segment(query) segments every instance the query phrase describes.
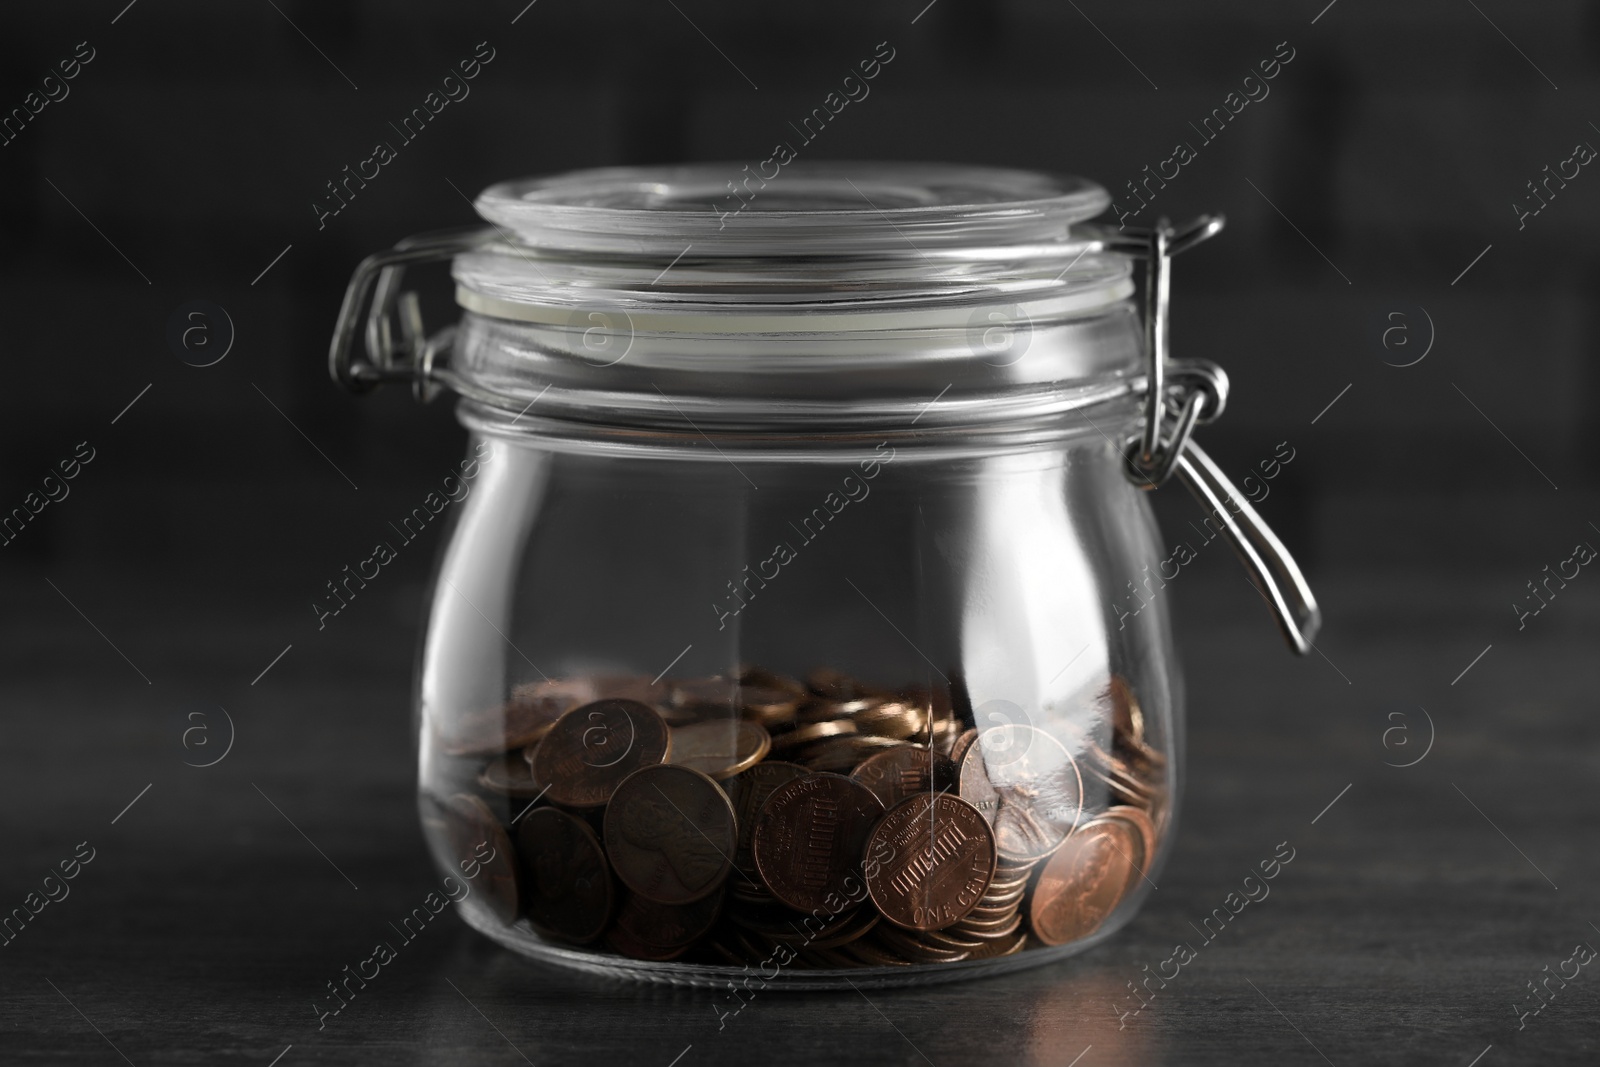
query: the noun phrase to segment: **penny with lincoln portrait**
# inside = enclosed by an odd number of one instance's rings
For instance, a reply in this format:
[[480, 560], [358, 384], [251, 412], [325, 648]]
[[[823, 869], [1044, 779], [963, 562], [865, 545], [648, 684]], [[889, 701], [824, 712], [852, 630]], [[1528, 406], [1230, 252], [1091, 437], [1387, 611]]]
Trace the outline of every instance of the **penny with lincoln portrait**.
[[592, 808], [604, 806], [623, 779], [640, 768], [662, 763], [670, 753], [671, 740], [667, 724], [651, 706], [628, 699], [604, 699], [566, 711], [537, 746], [530, 760], [535, 780], [551, 802], [570, 808]]
[[700, 900], [720, 888], [732, 869], [738, 837], [734, 807], [719, 785], [704, 773], [682, 766], [658, 765], [635, 771], [616, 788], [605, 810], [603, 834], [606, 851], [619, 878], [640, 897], [660, 904], [677, 905]]
[[1030, 924], [1035, 936], [1046, 945], [1058, 945], [1087, 937], [1102, 925], [1140, 875], [1147, 862], [1147, 838], [1139, 821], [1124, 816], [1125, 809], [1112, 809], [1079, 828], [1052, 857], [1041, 873], [1030, 906]]
[[1025, 864], [1051, 855], [1073, 831], [1081, 817], [1082, 781], [1076, 762], [1059, 741], [1043, 731], [1025, 724], [1010, 724], [984, 729], [961, 757], [959, 795], [979, 810], [993, 827], [1000, 859]]

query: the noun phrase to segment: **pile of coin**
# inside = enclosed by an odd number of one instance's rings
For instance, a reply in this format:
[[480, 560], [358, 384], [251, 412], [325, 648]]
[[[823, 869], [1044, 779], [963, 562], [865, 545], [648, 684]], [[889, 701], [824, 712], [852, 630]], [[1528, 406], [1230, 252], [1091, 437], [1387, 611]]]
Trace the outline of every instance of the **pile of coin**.
[[484, 887], [491, 912], [508, 925], [522, 919], [542, 937], [570, 945], [601, 945], [635, 959], [826, 968], [903, 966], [990, 958], [1089, 937], [1145, 877], [1167, 814], [1165, 757], [1150, 741], [1138, 701], [1125, 679], [1110, 675], [1093, 721], [1110, 720], [1109, 747], [1088, 736], [1060, 737], [1026, 721], [979, 727], [960, 687], [882, 689], [825, 668], [799, 680], [755, 667], [730, 677], [652, 681], [631, 677], [563, 678], [519, 686], [503, 706], [442, 723], [434, 739], [440, 766], [468, 768], [426, 821], [438, 844]]

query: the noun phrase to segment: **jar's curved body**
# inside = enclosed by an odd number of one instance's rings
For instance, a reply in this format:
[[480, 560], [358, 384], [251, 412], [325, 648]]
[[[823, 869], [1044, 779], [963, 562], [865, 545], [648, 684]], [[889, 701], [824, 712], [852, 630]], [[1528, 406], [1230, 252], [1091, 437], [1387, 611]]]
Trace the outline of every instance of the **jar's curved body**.
[[[1182, 746], [1181, 686], [1157, 575], [1163, 553], [1146, 496], [1120, 472], [1120, 452], [1092, 427], [1042, 447], [952, 450], [884, 441], [824, 452], [795, 448], [753, 455], [702, 447], [696, 455], [645, 442], [598, 450], [512, 432], [469, 412], [480, 471], [441, 557], [423, 650], [419, 690], [421, 801], [436, 859], [458, 877], [462, 842], [437, 820], [458, 793], [480, 796], [507, 833], [523, 900], [538, 892], [537, 860], [521, 854], [515, 828], [540, 782], [516, 796], [483, 784], [482, 771], [499, 753], [459, 753], [463, 737], [520, 691], [570, 684], [591, 687], [572, 699], [636, 696], [675, 717], [678, 687], [759, 670], [799, 680], [829, 668], [876, 692], [933, 694], [932, 751], [945, 756], [974, 727], [999, 771], [1018, 754], [1006, 745], [1059, 745], [1070, 757], [1079, 791], [1073, 834], [1118, 810], [1152, 835], [1118, 857], [1113, 837], [1059, 871], [1047, 871], [1049, 855], [1028, 867], [1029, 887], [1011, 907], [1018, 920], [1002, 937], [941, 967], [872, 966], [873, 953], [911, 955], [904, 942], [867, 931], [858, 945], [806, 953], [805, 911], [789, 909], [799, 935], [786, 941], [760, 939], [739, 926], [746, 903], [726, 887], [719, 921], [699, 944], [671, 961], [630, 959], [599, 938], [579, 946], [541, 933], [525, 914], [511, 923], [479, 893], [461, 903], [469, 923], [527, 955], [673, 981], [724, 982], [735, 964], [774, 968], [785, 944], [810, 966], [784, 966], [786, 984], [831, 984], [848, 960], [853, 981], [907, 981], [1046, 960], [1077, 951], [1115, 929], [1137, 909], [1166, 855], [1178, 802]], [[845, 775], [888, 742], [927, 742], [925, 735], [884, 737], [866, 731], [781, 750], [785, 762], [821, 761]], [[730, 702], [699, 717], [732, 729], [741, 712]], [[798, 727], [780, 721], [767, 727], [776, 746]], [[604, 838], [604, 814], [590, 809], [577, 812]], [[1115, 721], [1131, 699], [1140, 711], [1138, 726]], [[860, 750], [836, 752], [853, 736]], [[999, 730], [1017, 723], [1040, 733]]]
[[[490, 188], [477, 203], [492, 230], [411, 241], [364, 263], [348, 293], [330, 360], [336, 379], [355, 389], [408, 378], [422, 397], [453, 388], [471, 439], [433, 587], [418, 672], [419, 800], [426, 839], [465, 920], [503, 945], [548, 962], [651, 980], [708, 985], [752, 977], [794, 988], [932, 981], [1058, 959], [1104, 939], [1137, 911], [1169, 852], [1183, 780], [1182, 691], [1162, 589], [1173, 576], [1144, 492], [1177, 471], [1208, 509], [1207, 538], [1225, 533], [1250, 565], [1298, 648], [1316, 625], [1315, 602], [1283, 549], [1189, 435], [1223, 410], [1227, 378], [1212, 367], [1165, 359], [1166, 258], [1216, 231], [1216, 220], [1140, 238], [1080, 226], [1110, 199], [1091, 183], [975, 167], [822, 165], [786, 172], [786, 195], [733, 225], [713, 205], [715, 168], [601, 171]], [[394, 284], [403, 264], [453, 255], [460, 325], [427, 337]], [[351, 361], [356, 309], [376, 280], [366, 363]], [[1152, 266], [1143, 317], [1136, 312], [1129, 259], [1143, 247]]]

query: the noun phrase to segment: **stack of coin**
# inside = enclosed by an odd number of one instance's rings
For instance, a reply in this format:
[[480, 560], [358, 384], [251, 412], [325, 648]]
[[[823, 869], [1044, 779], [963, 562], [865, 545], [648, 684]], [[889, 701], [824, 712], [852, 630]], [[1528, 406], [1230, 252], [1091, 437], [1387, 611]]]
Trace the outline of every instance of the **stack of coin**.
[[[452, 721], [436, 738], [445, 767], [462, 766], [457, 788], [425, 821], [468, 878], [487, 874], [489, 912], [507, 925], [522, 919], [541, 937], [656, 961], [684, 958], [746, 966], [894, 967], [990, 958], [1086, 938], [1132, 892], [1156, 851], [1166, 812], [1165, 756], [1153, 743], [1129, 683], [1113, 675], [1103, 697], [1111, 718], [1110, 745], [1075, 740], [1076, 758], [1053, 732], [1022, 722], [976, 730], [960, 686], [877, 688], [829, 668], [814, 670], [803, 681], [749, 666], [732, 676], [661, 681], [626, 675], [546, 680], [516, 687], [504, 707]], [[1089, 796], [1111, 798], [1105, 810], [1083, 810]]]
[[1112, 747], [1109, 753], [1094, 745], [1088, 745], [1088, 772], [1107, 787], [1110, 796], [1118, 802], [1142, 810], [1159, 829], [1164, 829], [1167, 814], [1165, 776], [1166, 758], [1148, 742], [1143, 711], [1129, 684], [1121, 676], [1112, 675], [1104, 699], [1110, 705], [1112, 725]]

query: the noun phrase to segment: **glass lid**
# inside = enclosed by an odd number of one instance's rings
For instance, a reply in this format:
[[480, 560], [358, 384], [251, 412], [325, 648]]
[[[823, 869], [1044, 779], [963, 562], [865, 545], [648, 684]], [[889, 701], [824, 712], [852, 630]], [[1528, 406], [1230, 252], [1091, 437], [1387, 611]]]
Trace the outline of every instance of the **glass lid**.
[[695, 257], [863, 256], [889, 258], [932, 256], [958, 249], [969, 256], [981, 248], [1057, 244], [1069, 239], [1069, 228], [1102, 212], [1111, 199], [1102, 187], [1081, 178], [990, 167], [917, 163], [793, 162], [779, 166], [774, 157], [757, 163], [703, 163], [666, 167], [603, 168], [499, 183], [482, 192], [475, 203], [478, 214], [524, 246], [566, 254], [607, 254], [671, 258], [692, 246]]

